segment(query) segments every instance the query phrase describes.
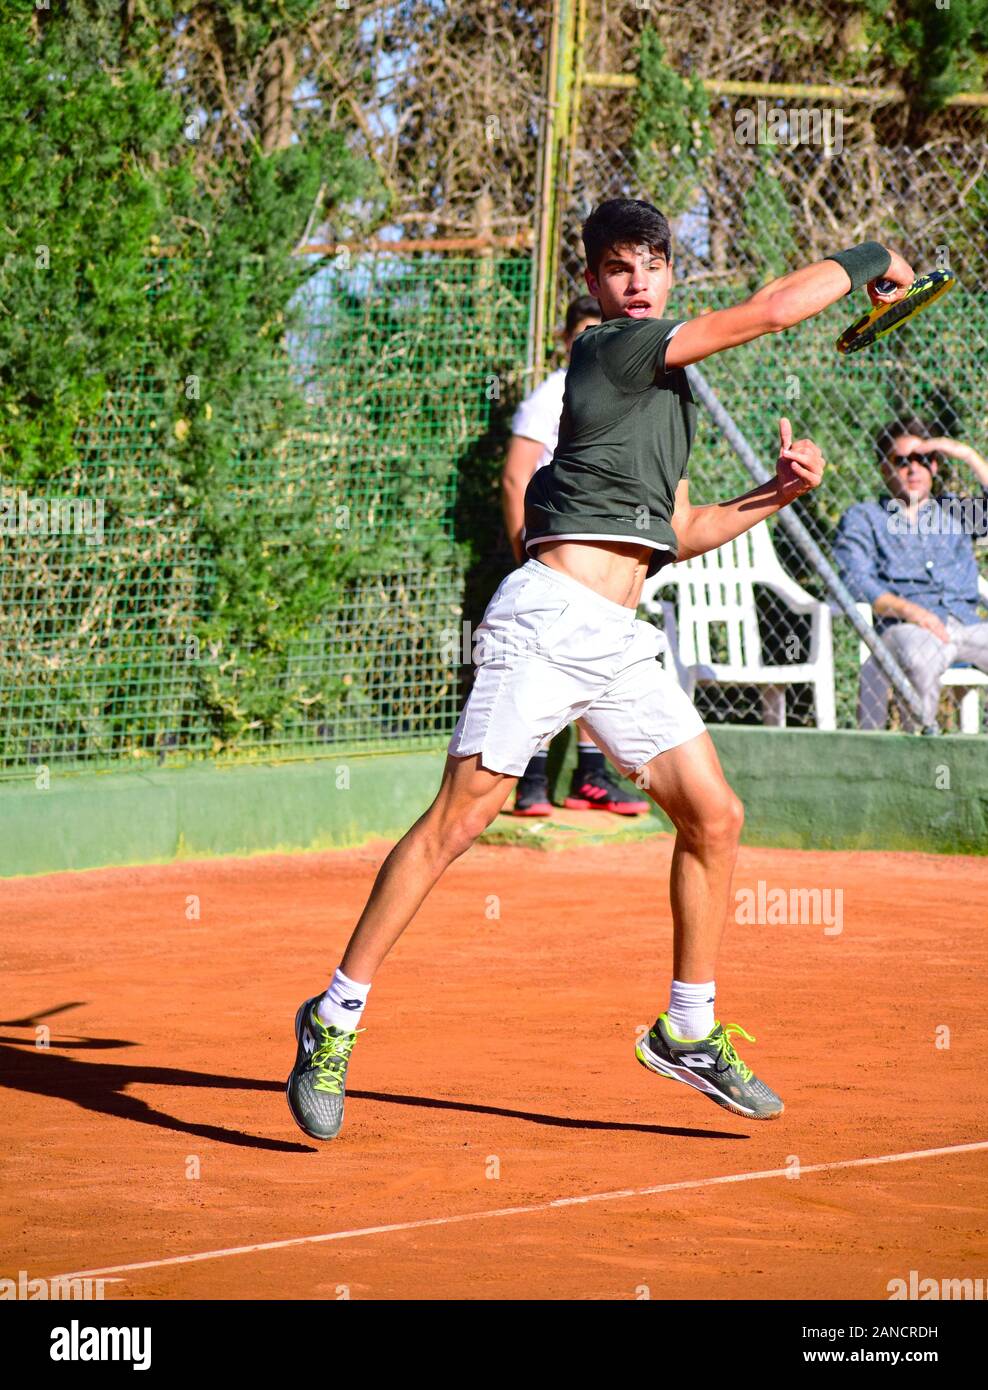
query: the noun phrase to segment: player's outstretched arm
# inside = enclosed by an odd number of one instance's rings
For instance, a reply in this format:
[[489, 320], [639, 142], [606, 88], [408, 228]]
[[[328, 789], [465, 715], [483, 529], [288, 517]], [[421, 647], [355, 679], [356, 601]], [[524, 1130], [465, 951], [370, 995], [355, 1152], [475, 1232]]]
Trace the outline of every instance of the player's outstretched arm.
[[[669, 341], [665, 357], [665, 369], [688, 366], [724, 349], [735, 347], [763, 335], [783, 331], [811, 317], [862, 285], [866, 285], [873, 304], [892, 303], [903, 297], [914, 278], [912, 270], [899, 254], [870, 242], [780, 277], [764, 286], [739, 305], [710, 312], [683, 324]], [[892, 281], [895, 288], [885, 294], [877, 290], [875, 283], [883, 278]]]
[[790, 421], [784, 417], [779, 420], [780, 446], [775, 477], [740, 497], [719, 503], [695, 507], [689, 501], [688, 481], [678, 483], [675, 508], [671, 523], [678, 539], [678, 560], [687, 560], [726, 543], [820, 484], [826, 463], [817, 445], [807, 438], [793, 441]]

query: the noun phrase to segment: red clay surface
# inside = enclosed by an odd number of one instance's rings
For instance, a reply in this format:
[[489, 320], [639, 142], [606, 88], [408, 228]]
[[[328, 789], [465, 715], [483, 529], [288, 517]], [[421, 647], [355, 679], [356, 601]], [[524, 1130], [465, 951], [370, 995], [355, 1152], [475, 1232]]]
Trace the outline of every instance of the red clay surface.
[[[634, 1030], [665, 1006], [672, 953], [667, 878], [671, 841], [660, 836], [645, 844], [607, 845], [562, 853], [479, 845], [451, 868], [375, 982], [351, 1069], [344, 1136], [320, 1147], [293, 1126], [284, 1099], [296, 1005], [327, 982], [388, 846], [307, 856], [216, 861], [7, 881], [0, 939], [7, 990], [0, 1031], [6, 1143], [0, 1242], [0, 1276], [42, 1277], [327, 1233], [543, 1204], [570, 1197], [988, 1140], [984, 1051], [986, 861], [970, 858], [743, 849], [734, 887], [842, 888], [843, 932], [828, 936], [820, 925], [730, 926], [718, 982], [718, 1016], [744, 1025], [759, 1041], [740, 1050], [788, 1104], [779, 1122], [750, 1123], [639, 1067], [633, 1057]], [[550, 1208], [127, 1272], [106, 1297], [223, 1298], [886, 1298], [892, 1278], [984, 1278], [988, 1273], [986, 1151]], [[51, 1027], [49, 1048], [34, 1045], [38, 1024]], [[200, 920], [187, 919], [190, 894], [200, 899]]]

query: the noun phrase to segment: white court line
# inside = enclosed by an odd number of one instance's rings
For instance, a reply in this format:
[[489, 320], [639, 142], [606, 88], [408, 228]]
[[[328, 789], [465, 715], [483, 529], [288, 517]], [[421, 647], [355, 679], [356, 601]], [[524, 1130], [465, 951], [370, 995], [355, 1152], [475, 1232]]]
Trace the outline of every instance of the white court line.
[[[319, 1243], [457, 1224], [467, 1222], [544, 1212], [563, 1207], [680, 1191], [780, 1177], [790, 1177], [794, 1169], [784, 1168], [693, 1180], [640, 1188], [631, 1188], [558, 1199], [533, 1205], [505, 1208], [291, 1238], [243, 1246], [51, 1276], [48, 1280], [98, 1277], [185, 1264]], [[800, 1166], [799, 1175], [832, 1171], [987, 1150], [988, 1141], [886, 1155]]]

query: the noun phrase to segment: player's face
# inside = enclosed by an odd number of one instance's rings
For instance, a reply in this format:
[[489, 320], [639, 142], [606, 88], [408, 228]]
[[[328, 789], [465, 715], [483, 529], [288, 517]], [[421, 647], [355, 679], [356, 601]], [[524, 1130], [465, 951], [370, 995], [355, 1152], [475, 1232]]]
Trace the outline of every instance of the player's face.
[[636, 318], [662, 317], [672, 282], [672, 265], [663, 254], [643, 245], [622, 245], [608, 248], [601, 258], [596, 275], [588, 268], [585, 276], [589, 291], [599, 302], [604, 320], [621, 317]]
[[930, 494], [937, 465], [935, 457], [924, 450], [924, 442], [914, 436], [902, 436], [896, 440], [891, 453], [883, 466], [883, 474], [890, 493], [900, 500], [914, 504], [922, 503]]

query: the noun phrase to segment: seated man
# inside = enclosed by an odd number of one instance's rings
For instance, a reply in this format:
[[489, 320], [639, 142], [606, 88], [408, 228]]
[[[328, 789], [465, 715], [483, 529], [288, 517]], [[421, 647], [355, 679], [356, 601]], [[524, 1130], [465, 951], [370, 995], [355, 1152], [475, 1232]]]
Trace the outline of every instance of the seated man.
[[[940, 677], [953, 663], [967, 663], [988, 672], [988, 623], [978, 617], [978, 578], [972, 536], [988, 534], [988, 463], [974, 448], [946, 437], [930, 437], [920, 420], [895, 420], [883, 428], [875, 443], [887, 491], [884, 497], [852, 505], [840, 520], [832, 554], [854, 599], [872, 604], [875, 626], [924, 701], [924, 724], [934, 723], [940, 695]], [[859, 728], [872, 730], [885, 727], [890, 686], [872, 657], [862, 667], [858, 715]], [[981, 489], [981, 496], [932, 495], [940, 454], [955, 458], [969, 467]], [[900, 711], [904, 729], [915, 732], [916, 720], [904, 706]]]

